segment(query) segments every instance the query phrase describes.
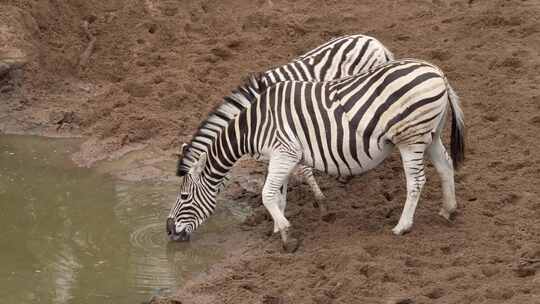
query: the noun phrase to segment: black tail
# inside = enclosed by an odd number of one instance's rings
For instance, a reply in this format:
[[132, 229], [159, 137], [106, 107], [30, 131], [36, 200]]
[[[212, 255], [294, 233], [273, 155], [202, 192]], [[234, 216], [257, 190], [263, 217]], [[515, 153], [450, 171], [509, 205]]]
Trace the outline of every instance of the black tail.
[[464, 116], [462, 111], [459, 105], [459, 98], [455, 92], [447, 82], [447, 86], [449, 97], [450, 106], [452, 111], [451, 143], [451, 157], [453, 161], [454, 168], [458, 169], [463, 162], [465, 158], [465, 133]]

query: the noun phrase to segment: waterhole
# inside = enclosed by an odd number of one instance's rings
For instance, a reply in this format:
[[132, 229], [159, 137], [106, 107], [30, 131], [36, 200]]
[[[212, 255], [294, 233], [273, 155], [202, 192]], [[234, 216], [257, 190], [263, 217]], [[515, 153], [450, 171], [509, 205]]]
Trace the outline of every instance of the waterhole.
[[200, 229], [190, 243], [168, 243], [165, 232], [165, 219], [175, 198], [178, 181], [164, 182], [122, 182], [95, 170], [77, 167], [69, 160], [69, 155], [78, 148], [78, 141], [71, 139], [51, 139], [29, 136], [0, 135], [0, 303], [143, 303], [156, 294], [165, 295], [172, 294], [175, 288], [224, 257], [226, 250], [227, 235], [238, 220], [230, 211], [222, 208]]

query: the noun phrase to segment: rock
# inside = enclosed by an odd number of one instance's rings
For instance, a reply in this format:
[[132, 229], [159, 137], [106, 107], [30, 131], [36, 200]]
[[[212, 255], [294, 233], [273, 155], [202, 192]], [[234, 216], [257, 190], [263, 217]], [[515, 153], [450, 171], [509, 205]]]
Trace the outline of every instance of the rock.
[[161, 75], [157, 75], [152, 78], [154, 79], [152, 79], [154, 84], [159, 84], [163, 82], [164, 80], [164, 79]]
[[465, 272], [461, 271], [455, 271], [457, 272], [452, 272], [446, 275], [445, 278], [446, 281], [453, 281], [457, 279], [462, 278], [466, 276]]
[[146, 304], [183, 304], [183, 302], [179, 300], [166, 297], [158, 296], [155, 295], [151, 297], [151, 299], [147, 302], [143, 302]]
[[411, 37], [407, 35], [403, 34], [400, 34], [395, 37], [395, 39], [399, 41], [406, 41], [410, 40]]
[[232, 58], [232, 53], [229, 49], [221, 47], [217, 47], [212, 49], [211, 48], [211, 53], [216, 56], [222, 59], [229, 59], [231, 56]]
[[164, 16], [165, 15], [171, 17], [176, 15], [178, 12], [178, 8], [176, 7], [167, 7], [163, 9]]
[[337, 218], [337, 214], [334, 212], [327, 212], [327, 213], [321, 216], [321, 219], [326, 222], [328, 223], [332, 223], [335, 222], [336, 218]]
[[366, 205], [364, 204], [363, 204], [360, 202], [355, 201], [351, 203], [351, 208], [355, 209], [359, 209], [363, 207], [364, 206]]
[[440, 50], [434, 50], [430, 52], [430, 57], [436, 60], [442, 61], [446, 61], [450, 59], [451, 59], [452, 55], [451, 53], [446, 51]]
[[158, 27], [157, 24], [153, 23], [149, 23], [148, 25], [147, 23], [148, 32], [152, 34], [154, 34], [157, 30]]
[[496, 266], [490, 265], [485, 265], [487, 266], [483, 266], [481, 269], [482, 274], [487, 277], [491, 277], [496, 274], [500, 272], [500, 271]]
[[513, 297], [515, 293], [514, 292], [514, 291], [506, 287], [500, 287], [496, 288], [490, 288], [486, 290], [485, 295], [486, 298], [496, 300], [507, 300]]
[[540, 125], [540, 116], [535, 116], [530, 119], [530, 123], [534, 125]]
[[80, 119], [78, 115], [75, 112], [71, 111], [53, 111], [49, 113], [49, 122], [52, 124], [65, 124], [76, 123], [76, 124], [80, 123]]
[[536, 270], [534, 266], [535, 265], [519, 265], [513, 269], [515, 276], [520, 277], [527, 277], [532, 276], [536, 274]]
[[326, 304], [331, 302], [332, 300], [323, 292], [320, 293], [316, 295], [311, 298], [312, 303], [319, 304]]
[[234, 38], [228, 41], [227, 40], [226, 46], [231, 49], [236, 49], [240, 48], [243, 44], [243, 42], [242, 40], [237, 38]]
[[387, 301], [387, 304], [415, 304], [415, 302], [412, 298], [408, 297], [397, 297], [399, 298], [394, 298]]
[[151, 87], [146, 85], [135, 82], [127, 82], [124, 86], [123, 90], [129, 94], [134, 97], [146, 97], [151, 94], [152, 89]]
[[285, 302], [283, 298], [283, 297], [280, 296], [264, 295], [262, 301], [263, 304], [284, 304]]
[[505, 67], [514, 68], [518, 68], [522, 66], [523, 64], [521, 60], [521, 59], [514, 57], [507, 57], [509, 58], [505, 58], [500, 64], [500, 66]]
[[13, 91], [14, 89], [13, 85], [9, 84], [1, 87], [0, 88], [0, 93], [7, 93]]
[[366, 263], [359, 268], [358, 271], [367, 278], [373, 279], [374, 278], [380, 278], [384, 277], [385, 273], [384, 269], [379, 266], [378, 264], [374, 263]]
[[242, 25], [242, 29], [246, 31], [258, 32], [264, 28], [268, 28], [271, 24], [274, 19], [272, 15], [262, 12], [264, 11], [259, 11], [254, 13], [253, 13], [244, 18], [244, 21]]
[[533, 259], [539, 259], [540, 261], [540, 245], [538, 244], [533, 244], [535, 245], [531, 245], [525, 248], [521, 251], [520, 255], [522, 258]]
[[266, 211], [264, 210], [258, 209], [260, 210], [257, 210], [251, 215], [246, 218], [243, 223], [244, 225], [253, 227], [258, 225], [264, 221], [268, 218], [268, 215]]
[[245, 283], [241, 283], [239, 286], [239, 287], [249, 291], [254, 291], [256, 289], [256, 285], [252, 283], [246, 282]]
[[445, 290], [439, 287], [436, 287], [429, 290], [425, 293], [425, 296], [431, 299], [438, 299], [445, 295]]
[[10, 66], [6, 63], [2, 61], [0, 61], [0, 77], [7, 73], [10, 69]]
[[405, 266], [410, 267], [416, 268], [417, 267], [421, 267], [423, 263], [422, 262], [421, 260], [413, 257], [407, 256], [409, 257], [406, 257], [404, 262]]
[[52, 124], [58, 124], [62, 122], [64, 115], [64, 113], [60, 111], [53, 111], [49, 113], [49, 122]]
[[540, 269], [540, 245], [534, 244], [523, 249], [520, 254], [520, 259], [517, 264], [513, 269], [514, 274], [518, 277], [527, 277], [532, 276], [536, 274], [538, 269]]

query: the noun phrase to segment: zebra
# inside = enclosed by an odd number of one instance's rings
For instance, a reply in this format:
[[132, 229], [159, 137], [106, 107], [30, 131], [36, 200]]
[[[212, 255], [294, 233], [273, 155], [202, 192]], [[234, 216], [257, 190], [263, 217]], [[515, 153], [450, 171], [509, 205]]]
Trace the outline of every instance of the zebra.
[[[283, 81], [328, 81], [361, 73], [394, 59], [394, 55], [378, 40], [366, 35], [357, 34], [337, 37], [315, 48], [296, 58], [289, 63], [263, 72], [260, 78], [262, 85], [268, 87], [275, 83]], [[237, 94], [246, 96], [234, 96], [225, 97], [224, 103], [218, 107], [223, 109], [223, 120], [229, 120], [239, 113], [239, 110], [233, 111], [224, 109], [233, 106], [241, 109], [250, 105], [250, 94], [256, 94], [257, 88], [247, 87], [237, 90]], [[315, 197], [314, 206], [319, 208], [323, 220], [328, 211], [325, 202], [325, 197], [315, 179], [311, 167], [299, 165], [299, 172], [310, 187]], [[200, 149], [198, 144], [194, 144], [191, 149]], [[261, 155], [253, 155], [257, 159], [261, 159]], [[206, 134], [210, 137], [218, 134]], [[224, 181], [221, 188], [226, 186]], [[204, 141], [210, 140], [206, 137]], [[225, 181], [229, 180], [226, 176]]]
[[372, 37], [358, 34], [337, 37], [299, 56], [287, 64], [265, 71], [261, 77], [261, 81], [268, 87], [275, 83], [283, 81], [330, 81], [357, 74], [367, 71], [374, 67], [385, 63], [394, 59], [394, 55], [379, 41]]
[[[263, 204], [274, 220], [274, 232], [280, 232], [284, 250], [293, 252], [298, 246], [298, 240], [291, 236], [291, 226], [284, 214], [288, 177], [299, 163], [333, 175], [346, 176], [362, 174], [378, 165], [397, 147], [401, 156], [406, 178], [407, 195], [402, 214], [392, 233], [400, 236], [412, 228], [414, 214], [425, 179], [424, 160], [426, 155], [431, 159], [442, 181], [443, 204], [439, 214], [449, 220], [457, 207], [454, 184], [454, 170], [464, 161], [464, 118], [457, 95], [440, 69], [427, 62], [414, 59], [404, 59], [379, 66], [365, 73], [327, 82], [284, 81], [265, 88], [255, 76], [250, 79], [251, 84], [238, 88], [242, 90], [248, 86], [260, 88], [259, 94], [243, 95], [251, 106], [243, 108], [232, 120], [222, 121], [224, 108], [210, 114], [194, 136], [178, 163], [177, 174], [183, 177], [178, 198], [169, 215], [166, 226], [170, 238], [174, 240], [188, 240], [192, 232], [209, 217], [215, 208], [217, 190], [224, 177], [238, 159], [244, 155], [262, 154], [269, 159], [268, 173], [262, 192]], [[441, 135], [449, 108], [452, 114], [451, 147], [451, 160], [442, 142]], [[213, 139], [197, 149], [189, 149], [217, 124], [225, 125]]]

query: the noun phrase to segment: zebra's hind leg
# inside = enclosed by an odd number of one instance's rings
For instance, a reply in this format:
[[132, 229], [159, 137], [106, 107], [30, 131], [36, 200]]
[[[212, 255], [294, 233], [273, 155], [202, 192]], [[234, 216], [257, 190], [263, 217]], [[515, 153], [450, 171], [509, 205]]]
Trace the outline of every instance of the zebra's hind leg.
[[264, 185], [262, 194], [263, 204], [270, 214], [274, 222], [274, 226], [281, 235], [283, 247], [287, 252], [295, 252], [299, 245], [299, 240], [291, 236], [291, 230], [289, 222], [279, 206], [284, 206], [281, 200], [285, 198], [284, 192], [288, 191], [286, 187], [289, 176], [299, 162], [301, 155], [297, 155], [294, 151], [276, 151], [270, 160], [268, 168], [268, 174]]
[[328, 213], [328, 209], [326, 203], [326, 197], [320, 188], [315, 178], [314, 179], [313, 169], [307, 166], [303, 165], [299, 165], [299, 169], [301, 174], [304, 178], [310, 187], [314, 195], [315, 199], [312, 205], [316, 208], [319, 208], [322, 217]]
[[409, 231], [413, 224], [413, 219], [415, 211], [421, 192], [422, 188], [425, 183], [424, 162], [424, 154], [426, 149], [426, 145], [423, 141], [418, 143], [405, 146], [399, 148], [405, 172], [407, 189], [407, 197], [401, 216], [397, 225], [393, 229], [393, 233], [397, 235], [401, 235]]
[[[288, 178], [284, 183], [280, 190], [280, 199], [278, 205], [279, 208], [282, 214], [285, 215], [286, 203], [287, 192], [288, 182]], [[274, 228], [273, 232], [275, 233], [279, 231], [279, 229], [277, 225], [277, 222], [274, 221]]]
[[449, 221], [457, 208], [457, 205], [455, 196], [454, 173], [452, 162], [449, 157], [444, 146], [441, 141], [440, 137], [436, 137], [427, 150], [428, 155], [435, 167], [439, 175], [442, 184], [443, 202], [442, 207], [439, 214], [447, 220]]

